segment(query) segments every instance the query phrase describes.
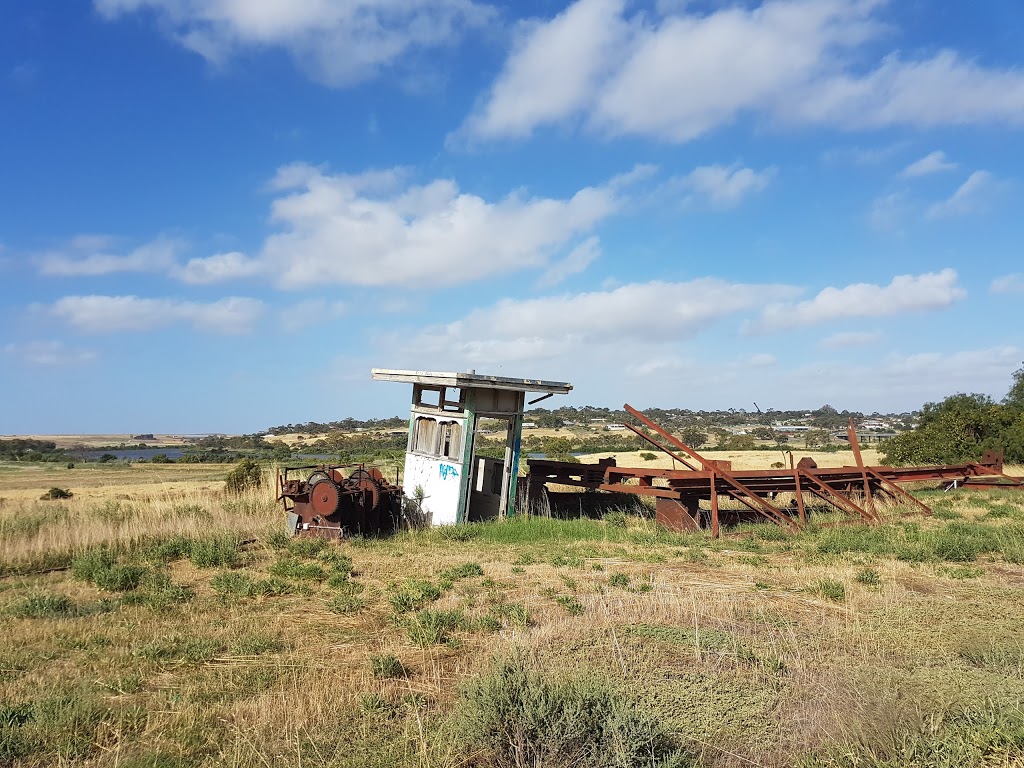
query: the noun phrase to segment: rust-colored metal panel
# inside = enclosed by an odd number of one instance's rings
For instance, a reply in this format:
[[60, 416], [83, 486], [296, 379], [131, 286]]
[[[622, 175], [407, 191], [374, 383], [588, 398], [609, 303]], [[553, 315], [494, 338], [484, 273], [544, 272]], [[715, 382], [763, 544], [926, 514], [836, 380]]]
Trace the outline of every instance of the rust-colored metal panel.
[[699, 506], [695, 503], [686, 504], [681, 499], [659, 498], [656, 503], [656, 522], [672, 532], [691, 532], [700, 530]]

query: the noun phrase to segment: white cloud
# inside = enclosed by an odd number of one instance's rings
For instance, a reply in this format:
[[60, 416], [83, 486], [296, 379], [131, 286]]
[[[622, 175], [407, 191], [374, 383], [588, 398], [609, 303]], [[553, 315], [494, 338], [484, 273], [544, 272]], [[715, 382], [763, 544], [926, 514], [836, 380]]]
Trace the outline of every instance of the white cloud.
[[502, 73], [494, 84], [485, 107], [470, 118], [466, 128], [468, 133], [478, 138], [521, 137], [529, 135], [535, 126], [560, 121], [584, 109], [596, 96], [599, 87], [613, 69], [629, 34], [628, 26], [621, 17], [625, 0], [579, 0], [549, 22], [522, 25], [518, 43], [510, 55]]
[[764, 190], [769, 184], [775, 173], [775, 168], [768, 168], [759, 172], [735, 164], [731, 166], [712, 165], [695, 168], [689, 175], [668, 182], [671, 187], [676, 185], [691, 192], [688, 201], [692, 202], [696, 200], [706, 201], [712, 208], [723, 209], [736, 207], [748, 196]]
[[93, 362], [96, 358], [95, 352], [87, 349], [70, 347], [60, 341], [50, 340], [39, 340], [22, 343], [8, 343], [4, 348], [5, 353], [16, 357], [26, 364], [38, 367], [57, 367], [81, 365]]
[[947, 160], [944, 152], [936, 150], [907, 166], [900, 175], [906, 178], [913, 178], [956, 169], [958, 165]]
[[257, 261], [249, 258], [239, 252], [226, 252], [207, 257], [190, 259], [184, 266], [174, 268], [171, 273], [183, 282], [194, 284], [206, 284], [249, 277], [259, 275], [262, 271], [262, 265]]
[[774, 355], [767, 353], [758, 353], [751, 356], [749, 360], [749, 364], [754, 367], [763, 368], [771, 367], [777, 365], [777, 360]]
[[264, 307], [260, 301], [251, 298], [229, 297], [207, 304], [174, 299], [151, 299], [132, 296], [113, 296], [92, 295], [64, 297], [55, 302], [49, 310], [53, 315], [65, 320], [78, 330], [89, 333], [101, 333], [121, 331], [147, 331], [183, 322], [192, 324], [196, 329], [227, 334], [245, 333], [251, 329], [263, 313]]
[[485, 98], [463, 125], [462, 132], [475, 139], [525, 137], [541, 125], [578, 123], [607, 136], [636, 135], [686, 142], [747, 115], [763, 116], [778, 123], [824, 123], [844, 129], [863, 129], [899, 125], [925, 126], [994, 123], [1024, 125], [1024, 71], [986, 68], [946, 50], [927, 58], [905, 59], [894, 53], [879, 59], [871, 52], [888, 28], [875, 16], [880, 0], [769, 0], [749, 9], [731, 5], [708, 12], [670, 4], [653, 13], [630, 13], [625, 4], [611, 0], [579, 0], [555, 18], [529, 25]]
[[1024, 294], [1024, 274], [1020, 273], [1014, 273], [999, 277], [993, 280], [990, 286], [990, 292], [994, 294], [1015, 295], [1020, 294]]
[[279, 47], [287, 51], [302, 69], [317, 81], [336, 86], [348, 86], [374, 77], [379, 71], [414, 53], [453, 44], [468, 32], [491, 22], [496, 14], [490, 6], [463, 0], [94, 0], [95, 9], [105, 18], [114, 19], [130, 13], [152, 11], [164, 28], [170, 30], [179, 43], [218, 66], [245, 48]]
[[733, 283], [715, 278], [702, 278], [686, 282], [672, 283], [659, 281], [624, 285], [610, 290], [519, 300], [505, 299], [489, 308], [476, 310], [457, 322], [428, 329], [404, 346], [406, 355], [484, 365], [516, 361], [558, 358], [574, 354], [594, 355], [596, 350], [626, 349], [635, 343], [643, 345], [672, 343], [698, 334], [715, 321], [762, 305], [764, 294], [795, 296], [798, 290], [789, 286]]
[[631, 173], [600, 186], [583, 188], [567, 199], [537, 198], [515, 193], [493, 202], [459, 190], [454, 180], [435, 180], [421, 186], [403, 184], [402, 173], [397, 170], [356, 175], [328, 175], [311, 166], [297, 165], [281, 169], [273, 186], [288, 193], [273, 201], [271, 218], [284, 230], [268, 237], [259, 256], [263, 269], [287, 289], [334, 283], [362, 285], [412, 285], [424, 288], [468, 282], [486, 276], [547, 265], [549, 256], [575, 237], [587, 233], [622, 206], [618, 190], [638, 176]]
[[820, 342], [819, 346], [829, 349], [843, 349], [867, 346], [877, 344], [882, 340], [883, 336], [880, 332], [874, 331], [868, 331], [864, 332], [841, 332], [833, 334], [825, 338]]
[[906, 313], [944, 309], [966, 296], [965, 291], [957, 286], [957, 273], [951, 269], [945, 269], [940, 272], [897, 276], [886, 286], [865, 283], [849, 285], [843, 288], [827, 287], [812, 299], [796, 303], [775, 303], [764, 308], [759, 322], [750, 325], [748, 330], [769, 332], [796, 327], [817, 325], [834, 320], [847, 318], [888, 316]]
[[574, 274], [582, 273], [597, 259], [602, 255], [598, 237], [591, 237], [572, 249], [568, 255], [561, 260], [550, 265], [538, 280], [538, 286], [546, 287], [555, 286]]
[[62, 248], [38, 255], [35, 259], [41, 275], [62, 277], [83, 276], [97, 276], [120, 272], [156, 272], [166, 270], [172, 266], [186, 245], [181, 240], [161, 237], [123, 254], [111, 253], [117, 241], [109, 236], [82, 235], [71, 240]]
[[987, 205], [991, 195], [995, 190], [997, 184], [992, 174], [986, 171], [975, 171], [958, 188], [950, 198], [936, 203], [929, 208], [927, 214], [929, 218], [943, 218], [966, 215], [982, 211]]

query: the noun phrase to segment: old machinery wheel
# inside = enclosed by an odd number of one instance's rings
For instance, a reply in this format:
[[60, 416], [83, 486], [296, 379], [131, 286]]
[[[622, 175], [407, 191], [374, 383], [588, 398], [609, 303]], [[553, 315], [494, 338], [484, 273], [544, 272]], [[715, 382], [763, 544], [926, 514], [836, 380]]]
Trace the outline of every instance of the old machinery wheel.
[[370, 510], [376, 509], [380, 501], [380, 489], [378, 484], [372, 473], [364, 469], [356, 469], [351, 474], [346, 483], [346, 487], [352, 491], [361, 491], [363, 495], [365, 509]]
[[333, 481], [326, 477], [322, 477], [309, 485], [309, 504], [318, 515], [326, 518], [338, 511], [341, 499], [341, 490]]

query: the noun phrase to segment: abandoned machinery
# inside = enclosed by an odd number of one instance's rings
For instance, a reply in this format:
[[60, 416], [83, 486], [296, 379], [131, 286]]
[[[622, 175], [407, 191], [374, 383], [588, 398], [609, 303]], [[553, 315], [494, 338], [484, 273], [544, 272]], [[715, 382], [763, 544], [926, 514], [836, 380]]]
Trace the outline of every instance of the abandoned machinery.
[[402, 508], [403, 491], [400, 485], [389, 483], [377, 469], [359, 465], [320, 465], [297, 467], [286, 467], [278, 476], [278, 500], [283, 502], [287, 516], [287, 531], [293, 535], [339, 538], [357, 535], [370, 535], [394, 529]]
[[[528, 460], [528, 508], [544, 508], [554, 499], [579, 495], [549, 493], [547, 483], [655, 498], [657, 521], [669, 529], [679, 531], [709, 528], [717, 538], [722, 523], [746, 520], [768, 520], [780, 526], [796, 530], [805, 527], [808, 513], [805, 496], [870, 524], [881, 521], [875, 497], [913, 506], [927, 516], [932, 510], [899, 486], [903, 483], [942, 480], [946, 487], [1024, 489], [1024, 480], [1004, 474], [1001, 453], [987, 452], [980, 461], [954, 465], [900, 468], [864, 465], [852, 420], [847, 434], [857, 466], [819, 469], [811, 457], [802, 459], [794, 466], [790, 452], [790, 467], [767, 470], [732, 470], [731, 462], [708, 460], [628, 404], [623, 407], [647, 430], [626, 423], [626, 427], [667, 454], [686, 469], [634, 468], [618, 467], [612, 457], [592, 464], [535, 459]], [[720, 499], [738, 502], [739, 509], [720, 507]], [[790, 493], [792, 500], [783, 507], [778, 495]]]

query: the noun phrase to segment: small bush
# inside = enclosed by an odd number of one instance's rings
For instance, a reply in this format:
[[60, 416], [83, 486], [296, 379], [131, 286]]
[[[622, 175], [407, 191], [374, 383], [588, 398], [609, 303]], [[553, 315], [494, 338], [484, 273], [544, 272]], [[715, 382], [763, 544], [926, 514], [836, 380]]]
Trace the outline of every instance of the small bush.
[[838, 581], [827, 579], [823, 579], [811, 585], [811, 591], [827, 599], [837, 602], [843, 602], [846, 597], [846, 592], [845, 585]]
[[449, 568], [442, 571], [439, 577], [445, 581], [452, 582], [466, 578], [481, 576], [483, 575], [483, 570], [481, 564], [474, 562], [469, 562], [462, 565]]
[[78, 610], [70, 598], [65, 595], [42, 593], [27, 596], [14, 604], [9, 610], [10, 614], [18, 618], [63, 618], [72, 617], [78, 614]]
[[370, 661], [371, 672], [375, 678], [382, 679], [389, 679], [402, 678], [408, 676], [408, 671], [399, 659], [393, 655], [390, 654], [372, 655]]
[[87, 551], [73, 559], [71, 566], [73, 576], [80, 580], [94, 583], [101, 573], [113, 567], [116, 562], [116, 556], [109, 550], [102, 548], [95, 548]]
[[585, 610], [583, 606], [576, 597], [569, 595], [560, 595], [555, 597], [555, 601], [570, 615], [575, 616], [582, 615]]
[[240, 494], [247, 490], [262, 487], [264, 483], [264, 472], [262, 466], [256, 461], [250, 458], [245, 458], [238, 462], [225, 479], [227, 492], [235, 494]]
[[412, 642], [422, 647], [427, 647], [431, 645], [446, 644], [452, 641], [452, 633], [457, 630], [467, 628], [467, 622], [464, 613], [460, 610], [434, 610], [424, 609], [417, 612], [407, 624], [408, 636]]
[[626, 574], [617, 572], [610, 574], [608, 582], [610, 586], [628, 589], [631, 583], [630, 577]]
[[295, 557], [283, 557], [270, 566], [269, 571], [272, 575], [280, 577], [300, 580], [321, 581], [326, 578], [325, 572], [320, 565], [313, 563], [305, 563]]
[[57, 487], [52, 487], [39, 498], [44, 501], [51, 500], [69, 499], [73, 497], [73, 493], [68, 489], [64, 489]]
[[393, 610], [397, 613], [403, 613], [422, 608], [429, 603], [439, 599], [442, 593], [438, 586], [427, 580], [408, 580], [393, 592], [389, 599]]
[[653, 453], [649, 452], [641, 452], [639, 457], [643, 460], [648, 462], [653, 461], [657, 459], [657, 455]]
[[495, 664], [493, 670], [463, 686], [458, 713], [459, 729], [476, 763], [504, 768], [524, 768], [542, 765], [635, 768], [677, 764], [681, 762], [662, 719], [650, 713], [604, 678], [592, 674], [558, 677], [549, 674], [521, 652]]
[[365, 599], [358, 594], [354, 593], [344, 593], [335, 596], [330, 599], [327, 604], [327, 608], [332, 612], [338, 614], [343, 614], [354, 613], [365, 607], [366, 603]]
[[230, 650], [235, 654], [245, 656], [254, 656], [279, 652], [286, 649], [286, 645], [281, 639], [274, 636], [257, 632], [244, 635], [238, 638], [232, 643]]
[[241, 542], [237, 535], [231, 534], [226, 534], [209, 538], [201, 539], [192, 542], [189, 549], [190, 561], [198, 568], [211, 568], [222, 567], [233, 568], [242, 564]]
[[855, 580], [859, 583], [866, 586], [878, 586], [881, 581], [880, 573], [876, 570], [871, 568], [864, 568], [856, 575]]

